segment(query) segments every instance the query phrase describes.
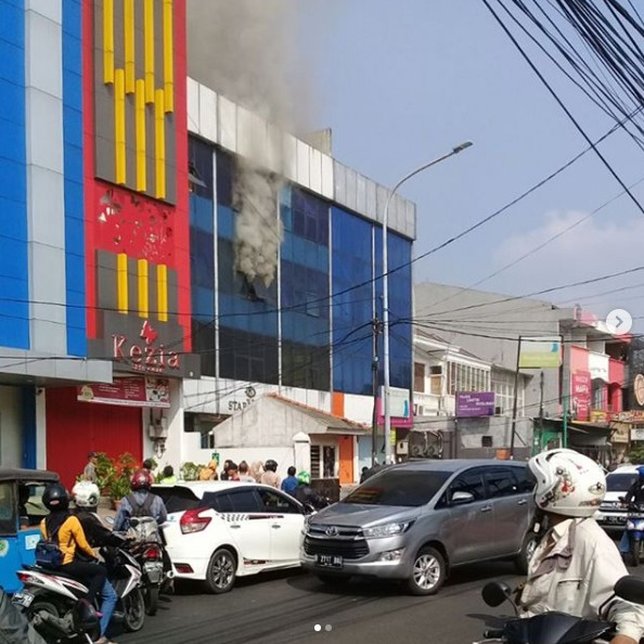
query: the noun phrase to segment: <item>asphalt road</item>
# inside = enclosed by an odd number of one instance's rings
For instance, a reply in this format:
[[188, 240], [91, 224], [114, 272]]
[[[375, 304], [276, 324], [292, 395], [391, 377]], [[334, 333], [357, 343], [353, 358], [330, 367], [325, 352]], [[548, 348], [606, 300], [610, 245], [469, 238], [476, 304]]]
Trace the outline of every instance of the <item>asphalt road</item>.
[[166, 644], [189, 642], [215, 642], [223, 644], [319, 642], [385, 644], [439, 642], [443, 644], [469, 643], [482, 636], [483, 629], [498, 625], [497, 616], [511, 612], [509, 606], [491, 610], [480, 598], [480, 590], [488, 579], [502, 579], [511, 584], [518, 581], [512, 563], [496, 562], [456, 570], [438, 595], [431, 597], [416, 597], [405, 595], [398, 585], [378, 582], [353, 581], [339, 589], [326, 587], [314, 576], [298, 571], [267, 574], [244, 579], [228, 594], [216, 596], [204, 594], [198, 585], [179, 587], [175, 595], [163, 602], [157, 615], [147, 618], [143, 630], [135, 634], [113, 634], [116, 641], [125, 644], [145, 643]]

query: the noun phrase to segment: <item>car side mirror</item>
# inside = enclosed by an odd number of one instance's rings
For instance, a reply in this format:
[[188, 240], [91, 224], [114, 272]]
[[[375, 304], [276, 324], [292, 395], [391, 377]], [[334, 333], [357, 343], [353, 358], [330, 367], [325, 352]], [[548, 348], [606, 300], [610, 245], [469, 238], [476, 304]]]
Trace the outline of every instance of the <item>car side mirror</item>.
[[471, 503], [475, 500], [473, 494], [463, 491], [457, 491], [452, 494], [451, 499], [451, 505], [463, 505]]
[[305, 503], [303, 504], [304, 508], [304, 512], [306, 515], [313, 514], [317, 511], [316, 510], [315, 507], [311, 504], [309, 503]]
[[497, 607], [506, 601], [509, 600], [512, 593], [511, 588], [503, 582], [494, 581], [486, 584], [482, 590], [482, 598], [487, 605], [491, 607]]

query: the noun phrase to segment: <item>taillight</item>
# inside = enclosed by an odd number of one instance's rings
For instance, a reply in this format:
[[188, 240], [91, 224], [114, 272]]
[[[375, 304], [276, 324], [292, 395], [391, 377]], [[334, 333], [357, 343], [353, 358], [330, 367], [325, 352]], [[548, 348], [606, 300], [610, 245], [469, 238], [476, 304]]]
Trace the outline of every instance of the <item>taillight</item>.
[[18, 578], [23, 584], [27, 584], [31, 582], [33, 578], [28, 572], [20, 571], [16, 572]]
[[156, 561], [161, 559], [161, 549], [157, 546], [149, 546], [144, 550], [143, 554], [143, 558], [147, 560], [151, 560]]
[[180, 520], [180, 529], [183, 534], [188, 534], [198, 532], [204, 530], [211, 521], [211, 517], [201, 516], [201, 512], [208, 510], [203, 508], [194, 509], [185, 511]]

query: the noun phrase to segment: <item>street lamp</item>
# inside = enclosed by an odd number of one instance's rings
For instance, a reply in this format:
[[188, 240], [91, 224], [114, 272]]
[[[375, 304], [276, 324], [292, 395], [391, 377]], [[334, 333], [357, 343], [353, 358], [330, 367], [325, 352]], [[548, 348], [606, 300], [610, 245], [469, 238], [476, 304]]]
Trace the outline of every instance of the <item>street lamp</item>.
[[420, 173], [437, 164], [459, 153], [473, 145], [472, 141], [466, 141], [454, 147], [450, 152], [422, 165], [411, 172], [398, 181], [388, 195], [383, 216], [383, 318], [384, 382], [384, 423], [385, 445], [385, 463], [390, 463], [392, 459], [392, 453], [390, 440], [391, 426], [390, 395], [390, 363], [389, 340], [389, 307], [388, 268], [388, 213], [391, 200], [403, 183]]

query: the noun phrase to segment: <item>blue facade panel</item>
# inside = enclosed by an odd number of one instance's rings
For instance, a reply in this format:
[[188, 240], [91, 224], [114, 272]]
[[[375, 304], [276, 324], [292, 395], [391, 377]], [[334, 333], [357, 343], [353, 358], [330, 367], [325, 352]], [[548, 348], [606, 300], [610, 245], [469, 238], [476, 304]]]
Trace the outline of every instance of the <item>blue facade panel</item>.
[[29, 304], [26, 184], [25, 101], [25, 32], [23, 0], [0, 0], [0, 95], [3, 107], [0, 122], [0, 200], [3, 225], [0, 241], [2, 248], [0, 255], [0, 346], [24, 349], [29, 349]]
[[82, 72], [82, 50], [81, 41], [82, 29], [80, 0], [66, 0], [62, 3], [63, 39], [62, 45], [63, 81], [63, 133], [65, 221], [67, 348], [69, 355], [87, 356], [87, 343], [85, 305], [86, 300], [85, 287], [85, 264], [83, 169]]

